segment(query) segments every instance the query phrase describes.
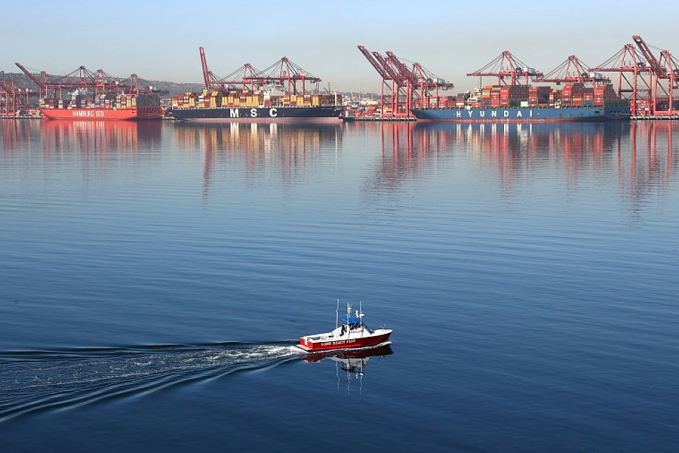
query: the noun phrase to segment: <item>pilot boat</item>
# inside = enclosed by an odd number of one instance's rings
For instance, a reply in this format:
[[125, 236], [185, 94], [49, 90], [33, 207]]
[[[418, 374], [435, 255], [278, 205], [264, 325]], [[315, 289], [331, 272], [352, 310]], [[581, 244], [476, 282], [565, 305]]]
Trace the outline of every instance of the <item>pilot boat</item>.
[[306, 352], [310, 352], [334, 350], [372, 347], [380, 345], [387, 341], [393, 330], [382, 328], [373, 330], [368, 327], [363, 321], [364, 314], [359, 305], [359, 310], [355, 311], [352, 317], [351, 305], [347, 304], [347, 316], [341, 319], [341, 325], [339, 322], [339, 305], [336, 311], [336, 327], [332, 332], [303, 336], [300, 339], [299, 347]]

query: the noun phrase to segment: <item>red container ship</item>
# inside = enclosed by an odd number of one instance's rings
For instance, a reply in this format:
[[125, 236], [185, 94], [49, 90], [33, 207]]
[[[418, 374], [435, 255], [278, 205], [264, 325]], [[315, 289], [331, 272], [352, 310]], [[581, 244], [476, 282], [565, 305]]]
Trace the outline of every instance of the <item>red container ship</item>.
[[97, 121], [120, 120], [159, 119], [163, 116], [163, 110], [160, 105], [160, 92], [135, 74], [126, 79], [113, 77], [100, 69], [93, 73], [83, 66], [64, 76], [49, 75], [44, 70], [37, 76], [19, 63], [15, 63], [40, 89], [40, 102], [39, 109], [44, 119], [57, 120], [90, 120]]
[[105, 96], [96, 96], [93, 102], [79, 95], [75, 96], [67, 103], [62, 100], [46, 99], [40, 99], [40, 112], [45, 119], [54, 120], [88, 120], [97, 121], [140, 120], [149, 120], [160, 119], [163, 114], [158, 95], [153, 93], [134, 95], [113, 95], [110, 99]]

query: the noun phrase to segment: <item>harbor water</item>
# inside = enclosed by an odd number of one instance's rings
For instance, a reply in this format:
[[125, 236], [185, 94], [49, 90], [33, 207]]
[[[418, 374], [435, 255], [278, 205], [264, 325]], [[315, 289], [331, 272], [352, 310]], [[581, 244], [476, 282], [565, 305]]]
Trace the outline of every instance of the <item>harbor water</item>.
[[[592, 124], [470, 124], [358, 123], [311, 125], [277, 124], [189, 124], [177, 122], [2, 121], [0, 132], [0, 451], [217, 451], [342, 452], [355, 448], [379, 451], [674, 452], [679, 434], [679, 124], [674, 122]], [[300, 336], [333, 329], [337, 300], [363, 309], [368, 326], [394, 328], [389, 347], [361, 354], [307, 357], [294, 347]]]

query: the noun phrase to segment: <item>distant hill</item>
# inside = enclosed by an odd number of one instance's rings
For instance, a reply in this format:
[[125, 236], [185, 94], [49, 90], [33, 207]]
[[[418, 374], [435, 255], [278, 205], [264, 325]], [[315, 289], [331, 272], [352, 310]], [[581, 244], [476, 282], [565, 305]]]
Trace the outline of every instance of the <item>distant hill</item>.
[[[147, 82], [157, 89], [169, 91], [169, 95], [165, 96], [170, 97], [180, 94], [183, 94], [190, 91], [199, 91], [203, 89], [203, 85], [196, 83], [181, 83], [162, 81], [147, 80]], [[0, 71], [0, 78], [5, 77], [10, 77], [14, 79], [17, 84], [22, 87], [28, 88], [33, 91], [38, 91], [38, 87], [29, 77], [22, 73], [7, 73]]]
[[[161, 90], [166, 90], [170, 93], [161, 97], [166, 98], [170, 98], [176, 95], [191, 92], [198, 92], [203, 90], [203, 84], [199, 83], [180, 83], [164, 81], [145, 80], [152, 86]], [[0, 78], [5, 77], [12, 77], [19, 86], [30, 89], [31, 91], [38, 92], [38, 87], [29, 77], [22, 73], [6, 73], [0, 70]], [[379, 99], [379, 95], [372, 93], [360, 93], [338, 92], [345, 99], [353, 99], [357, 102], [361, 99], [370, 98], [375, 99]]]
[[13, 78], [19, 87], [28, 88], [31, 90], [37, 91], [38, 87], [29, 77], [22, 73], [7, 73], [3, 71], [0, 71], [0, 79], [4, 77]]

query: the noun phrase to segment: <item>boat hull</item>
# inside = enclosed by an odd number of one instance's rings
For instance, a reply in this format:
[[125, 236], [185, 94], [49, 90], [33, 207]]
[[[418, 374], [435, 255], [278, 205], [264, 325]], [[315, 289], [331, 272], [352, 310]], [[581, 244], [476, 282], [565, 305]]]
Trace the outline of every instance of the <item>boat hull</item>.
[[44, 118], [50, 120], [103, 121], [116, 121], [133, 120], [160, 119], [163, 113], [161, 107], [138, 107], [133, 109], [119, 109], [75, 108], [71, 109], [67, 108], [41, 108], [40, 111]]
[[322, 351], [348, 349], [368, 347], [375, 346], [387, 341], [393, 331], [389, 330], [384, 333], [368, 336], [338, 340], [316, 341], [311, 340], [310, 337], [304, 337], [300, 338], [299, 347], [306, 351]]
[[602, 107], [532, 108], [475, 108], [469, 109], [459, 108], [441, 109], [437, 108], [417, 109], [412, 110], [413, 115], [420, 121], [474, 122], [513, 122], [517, 123], [540, 122], [580, 122], [603, 121], [622, 121], [630, 119], [630, 112], [628, 107], [607, 107]]
[[338, 121], [343, 108], [336, 106], [315, 106], [313, 107], [290, 107], [234, 108], [184, 108], [172, 109], [170, 113], [174, 117], [181, 120], [207, 122], [331, 122]]

